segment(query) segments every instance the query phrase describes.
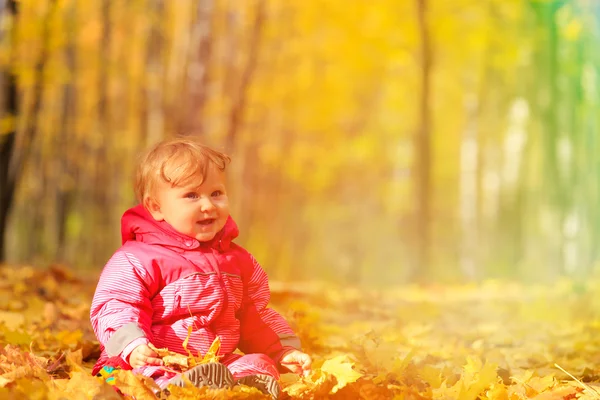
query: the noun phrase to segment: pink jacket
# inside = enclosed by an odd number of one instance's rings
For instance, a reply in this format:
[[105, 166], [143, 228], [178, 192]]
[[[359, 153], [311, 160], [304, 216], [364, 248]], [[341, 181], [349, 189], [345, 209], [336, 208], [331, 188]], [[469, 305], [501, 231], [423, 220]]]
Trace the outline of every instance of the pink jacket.
[[292, 348], [300, 349], [300, 342], [284, 319], [275, 311], [267, 307], [270, 297], [267, 275], [250, 253], [231, 241], [240, 233], [231, 216], [221, 231], [209, 242], [201, 242], [175, 231], [167, 222], [156, 222], [142, 206], [135, 206], [122, 216], [122, 246], [112, 257], [103, 269], [91, 306], [91, 324], [101, 345], [102, 353], [93, 371], [95, 375], [110, 358], [126, 357], [137, 343], [149, 341], [159, 348], [167, 348], [178, 353], [187, 354], [182, 345], [188, 334], [188, 327], [193, 326], [187, 347], [194, 355], [205, 354], [217, 335], [221, 340], [220, 355], [228, 355], [238, 347], [243, 353], [263, 353], [277, 361], [283, 352]]

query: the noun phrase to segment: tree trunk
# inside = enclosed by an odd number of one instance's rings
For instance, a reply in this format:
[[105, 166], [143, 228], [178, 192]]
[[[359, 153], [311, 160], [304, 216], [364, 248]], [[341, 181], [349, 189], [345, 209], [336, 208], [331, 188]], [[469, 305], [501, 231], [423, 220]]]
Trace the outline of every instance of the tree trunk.
[[196, 136], [202, 136], [206, 129], [204, 120], [202, 116], [206, 101], [209, 79], [209, 64], [211, 57], [213, 43], [212, 26], [212, 22], [215, 4], [213, 0], [197, 1], [197, 20], [192, 28], [191, 37], [191, 51], [189, 63], [187, 67], [186, 82], [185, 104], [183, 106], [184, 110], [180, 119], [177, 123], [177, 133], [182, 134], [192, 134]]
[[262, 30], [265, 17], [265, 0], [259, 0], [257, 4], [257, 9], [250, 40], [250, 44], [248, 52], [248, 60], [242, 73], [241, 82], [238, 88], [233, 94], [233, 99], [232, 106], [229, 118], [229, 122], [225, 144], [226, 151], [229, 153], [233, 152], [240, 126], [243, 121], [243, 115], [247, 101], [248, 89], [258, 61], [258, 54]]
[[[142, 122], [145, 126], [142, 129], [146, 138], [146, 143], [153, 144], [164, 138], [164, 103], [161, 79], [163, 75], [163, 69], [161, 61], [163, 54], [163, 41], [160, 29], [157, 24], [153, 24], [151, 28], [146, 61], [147, 68], [146, 77], [147, 81], [145, 90], [146, 94], [143, 100], [143, 104], [142, 111], [143, 115]], [[152, 7], [153, 15], [159, 16], [164, 13], [164, 2], [161, 0], [155, 0], [148, 5]], [[189, 90], [194, 90], [194, 83], [190, 82]], [[194, 104], [193, 99], [189, 103]]]
[[[71, 158], [67, 157], [64, 153], [68, 151], [69, 145], [74, 136], [76, 109], [77, 102], [75, 85], [76, 65], [76, 46], [73, 36], [70, 36], [69, 41], [65, 50], [65, 59], [71, 76], [71, 80], [64, 84], [62, 127], [61, 131], [57, 133], [58, 143], [59, 144], [58, 151], [63, 153], [60, 159], [61, 176], [58, 177], [58, 187], [55, 188], [57, 197], [55, 214], [57, 230], [57, 243], [56, 258], [61, 261], [65, 261], [67, 257], [67, 245], [68, 241], [67, 222], [68, 216], [72, 211], [76, 194], [75, 183], [77, 180], [76, 174], [78, 169], [74, 166]], [[76, 21], [76, 4], [72, 4], [68, 13], [70, 21]], [[74, 30], [73, 26], [68, 27]]]
[[97, 161], [90, 177], [93, 187], [90, 194], [94, 197], [91, 202], [90, 219], [94, 224], [96, 230], [99, 234], [92, 241], [86, 241], [86, 245], [89, 250], [85, 261], [94, 264], [103, 259], [105, 249], [109, 247], [110, 239], [110, 221], [109, 217], [113, 200], [110, 180], [114, 166], [110, 156], [109, 146], [113, 143], [113, 129], [110, 110], [111, 103], [107, 84], [110, 80], [110, 69], [108, 63], [104, 60], [111, 60], [111, 49], [112, 43], [111, 28], [111, 10], [112, 2], [108, 0], [102, 0], [101, 4], [102, 10], [102, 35], [100, 52], [104, 55], [100, 60], [98, 82], [98, 120], [99, 134], [104, 137], [104, 143], [99, 145], [89, 147], [90, 156]]
[[[13, 131], [0, 136], [0, 263], [6, 261], [5, 237], [9, 214], [14, 196], [15, 183], [14, 178], [10, 172], [10, 161], [14, 150], [15, 138], [15, 132]], [[10, 97], [13, 90], [11, 86], [17, 86], [11, 82], [15, 77], [8, 76], [6, 84], [5, 91], [6, 95]], [[10, 113], [10, 100], [6, 110]]]
[[[17, 175], [16, 174], [14, 162], [16, 135], [16, 118], [18, 113], [17, 84], [16, 77], [7, 66], [3, 76], [2, 88], [4, 92], [4, 117], [14, 118], [14, 121], [9, 132], [5, 133], [0, 133], [0, 263], [6, 260], [5, 238], [9, 215], [13, 202]], [[16, 2], [13, 0], [1, 3], [0, 16], [9, 11], [14, 22], [18, 11]], [[7, 40], [3, 36], [1, 40]], [[13, 31], [15, 24], [13, 21]]]
[[476, 280], [478, 275], [477, 267], [478, 263], [478, 244], [479, 232], [478, 228], [479, 190], [478, 185], [480, 153], [477, 120], [479, 116], [479, 98], [474, 92], [466, 93], [465, 104], [466, 123], [463, 132], [460, 157], [460, 212], [461, 228], [460, 265], [463, 277], [470, 281]]
[[430, 251], [431, 241], [430, 217], [431, 211], [431, 128], [431, 113], [430, 109], [432, 54], [427, 16], [428, 0], [417, 0], [418, 25], [420, 40], [420, 57], [421, 65], [420, 78], [421, 90], [419, 102], [419, 124], [415, 137], [415, 149], [416, 157], [414, 170], [415, 188], [416, 224], [415, 228], [416, 234], [416, 263], [414, 267], [413, 276], [415, 280], [422, 282], [426, 280], [431, 269]]

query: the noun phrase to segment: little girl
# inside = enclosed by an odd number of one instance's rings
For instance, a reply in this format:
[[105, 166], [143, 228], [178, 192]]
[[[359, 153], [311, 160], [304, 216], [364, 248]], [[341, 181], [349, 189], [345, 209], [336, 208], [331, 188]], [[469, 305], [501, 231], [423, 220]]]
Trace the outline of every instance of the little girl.
[[[93, 370], [94, 375], [105, 366], [125, 368], [152, 378], [163, 388], [170, 384], [183, 385], [187, 379], [197, 386], [224, 388], [240, 383], [256, 387], [275, 398], [280, 395], [279, 372], [308, 373], [312, 359], [300, 350], [300, 341], [283, 318], [267, 306], [270, 296], [267, 275], [249, 252], [232, 242], [238, 235], [238, 227], [229, 214], [225, 169], [230, 159], [225, 155], [189, 139], [178, 138], [157, 143], [142, 159], [136, 172], [135, 189], [140, 204], [124, 213], [121, 225], [122, 245], [104, 267], [91, 305], [91, 324], [101, 345], [102, 353]], [[217, 336], [221, 340], [220, 363], [203, 364], [178, 375], [163, 367], [161, 359], [149, 345], [187, 355], [182, 343], [190, 334], [186, 348], [194, 355], [205, 354]], [[233, 354], [237, 347], [246, 355]]]

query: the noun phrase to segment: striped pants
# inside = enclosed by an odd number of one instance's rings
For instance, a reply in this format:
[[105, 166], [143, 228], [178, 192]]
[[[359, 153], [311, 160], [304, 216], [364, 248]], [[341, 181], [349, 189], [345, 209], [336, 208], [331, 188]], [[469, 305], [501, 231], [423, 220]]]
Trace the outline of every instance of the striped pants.
[[[278, 380], [279, 378], [279, 373], [273, 360], [264, 354], [248, 354], [244, 355], [230, 354], [221, 359], [221, 363], [225, 364], [233, 375], [236, 380], [243, 377], [256, 374], [263, 374], [271, 376]], [[177, 376], [178, 374], [166, 371], [157, 366], [144, 366], [133, 370], [132, 372], [153, 378], [161, 388], [165, 388], [170, 380]]]

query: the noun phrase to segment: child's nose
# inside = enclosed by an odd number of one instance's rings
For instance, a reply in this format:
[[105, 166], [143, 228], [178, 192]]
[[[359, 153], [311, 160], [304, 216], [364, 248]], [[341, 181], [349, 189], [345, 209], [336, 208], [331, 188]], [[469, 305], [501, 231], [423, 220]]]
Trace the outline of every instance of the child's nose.
[[201, 207], [201, 211], [205, 212], [208, 211], [213, 210], [215, 207], [213, 203], [210, 198], [202, 198], [201, 201], [200, 205]]

